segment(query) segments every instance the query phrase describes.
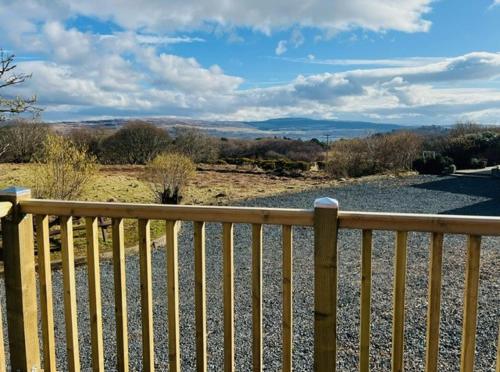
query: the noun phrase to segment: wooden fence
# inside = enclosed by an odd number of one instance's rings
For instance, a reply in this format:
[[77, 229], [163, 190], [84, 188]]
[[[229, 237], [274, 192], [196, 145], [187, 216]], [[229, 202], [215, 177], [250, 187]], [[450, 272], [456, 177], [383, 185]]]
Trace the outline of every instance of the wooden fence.
[[[464, 234], [468, 236], [464, 299], [460, 371], [473, 371], [474, 365], [481, 236], [500, 236], [500, 217], [483, 217], [355, 212], [340, 212], [335, 200], [326, 198], [317, 200], [312, 210], [253, 208], [178, 206], [38, 200], [30, 198], [30, 190], [13, 188], [0, 192], [0, 215], [2, 219], [8, 332], [10, 351], [10, 368], [21, 371], [56, 370], [48, 216], [61, 217], [62, 264], [68, 371], [80, 371], [80, 364], [76, 300], [72, 216], [86, 217], [89, 299], [92, 357], [92, 366], [95, 371], [104, 371], [104, 366], [97, 217], [112, 217], [112, 232], [117, 352], [117, 370], [128, 371], [128, 343], [124, 235], [123, 219], [138, 219], [142, 320], [143, 367], [145, 371], [154, 371], [153, 315], [150, 220], [166, 220], [167, 271], [168, 275], [168, 352], [171, 371], [181, 371], [179, 320], [179, 301], [177, 233], [179, 221], [194, 221], [196, 361], [198, 371], [207, 371], [207, 346], [205, 276], [205, 222], [223, 223], [223, 234], [224, 371], [235, 370], [233, 231], [233, 224], [252, 224], [252, 265], [253, 371], [263, 370], [262, 291], [262, 225], [282, 225], [283, 275], [282, 371], [292, 371], [293, 338], [292, 283], [292, 226], [314, 227], [314, 371], [335, 371], [337, 348], [337, 229], [362, 229], [362, 239], [359, 356], [359, 371], [369, 371], [370, 350], [372, 230], [396, 231], [393, 305], [392, 354], [392, 371], [403, 371], [406, 257], [408, 231], [431, 233], [429, 276], [426, 354], [426, 371], [437, 371], [438, 362], [443, 234]], [[40, 294], [37, 300], [34, 251], [33, 218], [35, 223]], [[43, 366], [41, 361], [38, 334], [38, 305], [41, 315]], [[0, 343], [0, 372], [6, 367], [2, 339]], [[498, 355], [496, 371], [500, 371], [500, 355]]]

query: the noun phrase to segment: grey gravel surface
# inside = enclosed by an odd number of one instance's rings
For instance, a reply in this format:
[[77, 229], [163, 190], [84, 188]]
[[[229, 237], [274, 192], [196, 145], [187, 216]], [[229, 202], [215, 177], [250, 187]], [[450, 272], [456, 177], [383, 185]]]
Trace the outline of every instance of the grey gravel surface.
[[[244, 205], [304, 208], [310, 208], [317, 197], [328, 196], [337, 198], [343, 210], [500, 215], [500, 181], [465, 177], [444, 177], [417, 176], [409, 178], [382, 180], [246, 201]], [[339, 263], [338, 364], [340, 371], [357, 371], [358, 354], [360, 259], [360, 231], [342, 230], [339, 237]], [[429, 234], [409, 233], [406, 303], [405, 344], [405, 369], [411, 371], [424, 370]], [[446, 236], [444, 245], [441, 338], [439, 357], [440, 371], [455, 371], [459, 369], [464, 272], [465, 240], [464, 236]], [[394, 233], [374, 232], [373, 266], [371, 366], [374, 371], [390, 371], [392, 311], [392, 293]], [[312, 371], [313, 276], [313, 236], [310, 228], [294, 228], [294, 371]], [[476, 367], [477, 371], [493, 371], [500, 314], [500, 238], [486, 237], [482, 243]], [[264, 230], [264, 362], [266, 371], [279, 371], [281, 367], [281, 228], [266, 226]], [[236, 362], [237, 370], [251, 371], [251, 232], [249, 226], [237, 225], [235, 229], [235, 282]], [[207, 224], [206, 239], [207, 264], [208, 344], [210, 370], [219, 371], [223, 369], [223, 339], [221, 227], [216, 224]], [[184, 223], [179, 239], [180, 326], [181, 334], [182, 370], [195, 370], [194, 287], [192, 223]], [[154, 282], [155, 362], [159, 371], [168, 370], [167, 286], [165, 250], [158, 247], [152, 254]], [[137, 255], [129, 255], [126, 259], [130, 370], [141, 370], [141, 344], [139, 262]], [[101, 268], [103, 301], [105, 360], [107, 369], [114, 370], [115, 362], [113, 272], [110, 261], [102, 261]], [[91, 356], [86, 266], [76, 269], [78, 300], [78, 316], [81, 362], [84, 370], [90, 369]], [[66, 370], [62, 276], [59, 270], [53, 276], [58, 369]]]

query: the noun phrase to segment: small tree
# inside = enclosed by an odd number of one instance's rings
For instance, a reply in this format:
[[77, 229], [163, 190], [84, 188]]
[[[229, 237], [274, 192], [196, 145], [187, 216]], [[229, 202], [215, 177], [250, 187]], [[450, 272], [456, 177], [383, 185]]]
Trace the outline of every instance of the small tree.
[[195, 128], [181, 127], [180, 128], [176, 128], [174, 146], [176, 151], [190, 157], [195, 163], [199, 163], [203, 162], [208, 163], [214, 162], [219, 157], [220, 149], [219, 140], [213, 137], [208, 136], [200, 130]]
[[49, 125], [35, 121], [30, 121], [18, 119], [10, 122], [6, 125], [0, 128], [0, 160], [3, 162], [26, 163], [31, 161], [36, 152], [42, 148], [47, 137], [51, 131]]
[[87, 151], [78, 147], [72, 142], [64, 137], [56, 135], [49, 135], [46, 140], [40, 152], [36, 155], [33, 173], [34, 192], [37, 197], [49, 199], [57, 199], [66, 200], [78, 198], [84, 189], [91, 181], [94, 176], [97, 169], [94, 157], [88, 155]]
[[150, 183], [151, 188], [155, 195], [158, 202], [162, 204], [179, 204], [183, 197], [183, 192], [189, 180], [194, 176], [196, 168], [193, 162], [188, 156], [176, 153], [165, 153], [158, 156], [148, 163], [145, 169], [145, 174], [146, 178]]
[[[3, 97], [0, 93], [0, 121], [5, 119], [5, 115], [15, 115], [27, 112], [31, 113], [36, 118], [42, 110], [34, 105], [38, 97], [34, 96], [27, 98], [20, 97], [18, 96], [9, 98]], [[0, 89], [10, 87], [24, 83], [27, 80], [31, 78], [31, 74], [19, 73], [14, 72], [17, 66], [14, 63], [15, 55], [6, 55], [3, 50], [0, 49]]]

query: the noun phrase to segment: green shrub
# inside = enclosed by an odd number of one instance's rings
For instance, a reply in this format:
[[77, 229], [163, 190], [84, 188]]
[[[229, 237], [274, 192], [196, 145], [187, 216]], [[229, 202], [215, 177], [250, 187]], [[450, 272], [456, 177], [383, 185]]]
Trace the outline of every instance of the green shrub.
[[421, 174], [431, 174], [438, 175], [446, 173], [446, 169], [451, 167], [453, 165], [453, 161], [450, 157], [444, 156], [440, 154], [436, 154], [435, 158], [429, 157], [431, 158], [420, 158], [416, 159], [413, 163], [413, 169], [414, 169]]

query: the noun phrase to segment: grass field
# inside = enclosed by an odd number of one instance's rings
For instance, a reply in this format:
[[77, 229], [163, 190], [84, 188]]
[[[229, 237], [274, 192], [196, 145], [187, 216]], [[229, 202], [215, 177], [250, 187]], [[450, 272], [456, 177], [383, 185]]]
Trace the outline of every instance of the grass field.
[[[253, 172], [248, 169], [237, 168], [233, 166], [202, 166], [196, 173], [195, 177], [190, 183], [185, 193], [184, 204], [210, 205], [224, 205], [235, 204], [244, 200], [257, 197], [277, 195], [283, 193], [296, 192], [331, 185], [336, 182], [317, 174], [308, 174], [304, 177], [297, 178], [279, 177], [263, 173]], [[86, 189], [80, 199], [87, 201], [150, 203], [155, 203], [154, 196], [147, 183], [142, 178], [143, 166], [101, 166], [97, 175], [93, 181]], [[0, 189], [12, 186], [21, 186], [30, 187], [33, 183], [33, 170], [29, 164], [0, 164]], [[133, 220], [125, 220], [125, 243], [128, 248], [137, 245], [137, 222]], [[75, 256], [85, 256], [85, 246], [84, 231], [75, 231]], [[160, 221], [153, 221], [151, 225], [151, 231], [153, 239], [163, 236], [164, 224]], [[101, 251], [105, 252], [110, 250], [111, 238], [104, 242], [100, 236]], [[53, 258], [58, 259], [59, 255], [56, 251]], [[75, 225], [82, 222], [75, 221]]]

